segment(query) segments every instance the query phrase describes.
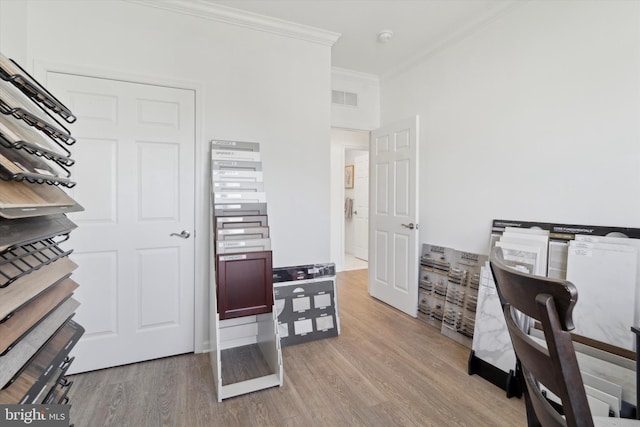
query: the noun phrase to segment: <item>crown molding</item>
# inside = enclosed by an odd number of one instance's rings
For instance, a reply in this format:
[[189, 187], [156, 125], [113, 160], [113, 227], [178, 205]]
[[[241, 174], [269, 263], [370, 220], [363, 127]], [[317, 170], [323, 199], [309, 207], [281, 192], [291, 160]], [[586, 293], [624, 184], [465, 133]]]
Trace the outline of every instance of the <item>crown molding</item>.
[[220, 5], [204, 0], [125, 0], [130, 3], [156, 8], [237, 26], [307, 41], [331, 47], [342, 34], [334, 32], [262, 15], [251, 12]]
[[336, 67], [335, 66], [331, 68], [332, 74], [338, 77], [346, 78], [361, 81], [369, 81], [373, 83], [379, 83], [380, 80], [378, 76], [373, 74], [352, 70]]

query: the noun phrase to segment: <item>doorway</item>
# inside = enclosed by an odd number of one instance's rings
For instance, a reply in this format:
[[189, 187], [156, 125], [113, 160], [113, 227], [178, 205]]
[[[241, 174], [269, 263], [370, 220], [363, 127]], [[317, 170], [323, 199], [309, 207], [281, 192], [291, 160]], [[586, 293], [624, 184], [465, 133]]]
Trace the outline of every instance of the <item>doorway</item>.
[[[369, 166], [368, 162], [369, 148], [369, 131], [348, 130], [333, 128], [331, 132], [331, 207], [332, 213], [331, 242], [332, 258], [335, 262], [337, 271], [364, 269], [368, 267], [368, 222]], [[352, 173], [351, 178], [347, 178], [347, 173]]]
[[345, 185], [345, 235], [345, 270], [365, 269], [368, 265], [368, 244], [369, 176], [369, 150], [359, 150], [347, 149], [345, 155], [345, 170], [352, 174], [352, 181]]

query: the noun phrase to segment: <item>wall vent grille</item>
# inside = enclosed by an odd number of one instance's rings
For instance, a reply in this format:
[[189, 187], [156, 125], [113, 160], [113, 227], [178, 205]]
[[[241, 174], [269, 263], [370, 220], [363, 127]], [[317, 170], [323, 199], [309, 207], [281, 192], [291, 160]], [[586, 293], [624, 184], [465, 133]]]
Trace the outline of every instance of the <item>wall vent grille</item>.
[[342, 91], [332, 90], [332, 103], [334, 104], [351, 106], [356, 107], [358, 106], [358, 94], [349, 92]]

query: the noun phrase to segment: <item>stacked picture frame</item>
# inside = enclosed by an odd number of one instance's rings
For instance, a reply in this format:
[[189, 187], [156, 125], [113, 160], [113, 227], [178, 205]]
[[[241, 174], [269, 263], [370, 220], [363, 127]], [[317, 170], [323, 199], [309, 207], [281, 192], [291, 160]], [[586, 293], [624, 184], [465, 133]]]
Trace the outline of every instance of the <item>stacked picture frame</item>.
[[76, 142], [62, 122], [73, 123], [76, 119], [69, 109], [14, 61], [0, 53], [0, 404], [69, 404], [67, 394], [72, 383], [65, 375], [73, 360], [69, 354], [84, 332], [84, 328], [72, 319], [79, 303], [73, 296], [78, 284], [70, 277], [77, 266], [69, 257], [72, 251], [61, 246], [77, 226], [64, 215], [84, 209], [62, 189], [75, 186], [70, 170], [74, 163], [68, 147]]

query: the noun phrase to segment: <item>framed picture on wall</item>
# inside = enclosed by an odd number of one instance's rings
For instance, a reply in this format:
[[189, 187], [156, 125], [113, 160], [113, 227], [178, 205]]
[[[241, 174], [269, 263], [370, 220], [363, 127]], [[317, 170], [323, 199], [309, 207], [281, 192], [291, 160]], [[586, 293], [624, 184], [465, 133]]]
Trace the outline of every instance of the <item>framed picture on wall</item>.
[[347, 165], [349, 166], [345, 166], [345, 188], [348, 189], [353, 189], [354, 187], [354, 166], [352, 165]]

